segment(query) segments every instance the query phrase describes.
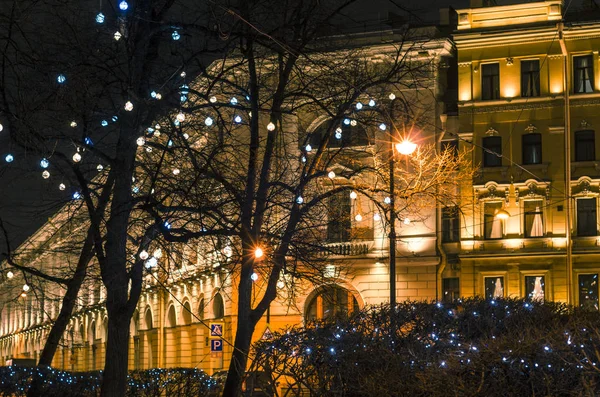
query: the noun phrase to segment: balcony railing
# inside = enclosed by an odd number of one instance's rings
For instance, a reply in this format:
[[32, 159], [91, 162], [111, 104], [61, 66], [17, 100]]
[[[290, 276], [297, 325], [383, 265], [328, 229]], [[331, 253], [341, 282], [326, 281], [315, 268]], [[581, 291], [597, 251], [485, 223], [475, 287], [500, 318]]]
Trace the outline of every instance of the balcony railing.
[[350, 241], [348, 242], [330, 243], [326, 244], [326, 248], [324, 251], [325, 255], [353, 256], [357, 256], [364, 255], [368, 254], [372, 247], [374, 243], [373, 241]]

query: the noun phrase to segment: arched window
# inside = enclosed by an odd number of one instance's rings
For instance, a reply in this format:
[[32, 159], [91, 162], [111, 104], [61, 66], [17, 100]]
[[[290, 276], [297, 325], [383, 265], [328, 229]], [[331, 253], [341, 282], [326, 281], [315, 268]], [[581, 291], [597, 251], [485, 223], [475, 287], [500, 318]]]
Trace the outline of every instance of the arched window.
[[147, 330], [151, 330], [153, 327], [153, 322], [152, 313], [150, 309], [151, 308], [148, 308], [145, 313], [145, 329]]
[[182, 310], [182, 316], [183, 324], [185, 325], [189, 325], [191, 322], [191, 308], [190, 303], [186, 301], [183, 305]]
[[171, 305], [168, 310], [167, 314], [166, 325], [168, 327], [174, 327], [177, 325], [176, 318], [175, 310], [173, 305]]
[[220, 293], [216, 293], [213, 299], [213, 310], [214, 318], [220, 318], [224, 317], [224, 302], [222, 297]]
[[330, 285], [322, 288], [317, 293], [310, 301], [307, 308], [305, 317], [307, 321], [311, 321], [336, 317], [341, 316], [345, 316], [359, 309], [358, 302], [352, 293], [346, 289], [336, 285]]
[[204, 315], [205, 309], [205, 299], [203, 298], [201, 298], [198, 307], [198, 317], [200, 320], [204, 320], [205, 318], [205, 313]]

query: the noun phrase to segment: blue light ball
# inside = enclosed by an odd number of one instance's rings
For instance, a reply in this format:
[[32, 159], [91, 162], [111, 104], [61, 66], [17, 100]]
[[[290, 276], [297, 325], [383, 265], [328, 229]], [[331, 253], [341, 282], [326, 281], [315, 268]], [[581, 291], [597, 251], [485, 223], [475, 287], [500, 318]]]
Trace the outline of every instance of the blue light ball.
[[11, 154], [7, 154], [5, 158], [5, 161], [8, 163], [12, 162], [14, 159], [13, 155]]
[[177, 30], [176, 30], [172, 32], [172, 38], [175, 42], [176, 41], [180, 40], [181, 37]]
[[127, 1], [124, 0], [119, 3], [119, 7], [122, 11], [126, 11], [129, 7], [129, 3], [128, 5]]
[[95, 18], [96, 22], [99, 24], [100, 24], [104, 23], [105, 19], [105, 17], [103, 13], [98, 13]]
[[44, 169], [48, 168], [49, 164], [49, 161], [45, 158], [43, 158], [40, 162], [40, 166]]
[[57, 81], [59, 84], [63, 84], [66, 80], [66, 79], [65, 75], [61, 74], [60, 73], [57, 77]]

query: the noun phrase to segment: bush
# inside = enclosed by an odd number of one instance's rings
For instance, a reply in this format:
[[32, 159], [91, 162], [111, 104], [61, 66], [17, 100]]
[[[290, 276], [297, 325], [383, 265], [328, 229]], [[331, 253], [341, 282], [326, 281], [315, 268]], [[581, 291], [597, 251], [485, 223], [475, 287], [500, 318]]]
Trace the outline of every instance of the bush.
[[398, 305], [393, 313], [388, 306], [367, 308], [350, 318], [318, 323], [305, 328], [295, 327], [278, 334], [270, 341], [262, 341], [255, 345], [253, 366], [271, 371], [275, 381], [291, 385], [287, 395], [348, 396], [402, 395], [411, 396], [459, 396], [600, 395], [600, 313], [585, 311], [550, 302], [542, 304], [510, 299], [498, 300], [469, 299], [453, 304], [429, 303], [406, 303]]
[[[17, 366], [8, 367], [0, 367], [0, 396], [20, 397], [26, 395], [33, 377], [38, 376], [42, 378], [41, 394], [45, 397], [99, 397], [102, 378], [102, 371], [79, 373], [72, 373], [51, 368], [33, 368]], [[126, 396], [133, 397], [183, 396], [206, 396], [215, 386], [215, 380], [199, 369], [175, 368], [173, 369], [155, 369], [132, 371], [128, 377], [128, 387]]]

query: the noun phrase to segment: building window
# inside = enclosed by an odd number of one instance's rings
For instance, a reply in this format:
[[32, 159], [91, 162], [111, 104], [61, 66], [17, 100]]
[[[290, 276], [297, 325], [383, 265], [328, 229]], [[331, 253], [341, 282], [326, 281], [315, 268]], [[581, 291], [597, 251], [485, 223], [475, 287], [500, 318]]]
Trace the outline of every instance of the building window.
[[584, 130], [580, 131], [575, 131], [575, 161], [595, 161], [595, 132], [592, 130]]
[[346, 289], [335, 285], [331, 285], [322, 288], [316, 296], [312, 298], [307, 307], [306, 318], [307, 321], [312, 321], [340, 317], [344, 317], [359, 309], [358, 302], [352, 293]]
[[523, 163], [524, 165], [541, 164], [542, 160], [542, 141], [540, 133], [530, 133], [522, 136], [522, 151]]
[[521, 61], [521, 97], [535, 97], [540, 96], [540, 79], [539, 60], [531, 60], [527, 61]]
[[576, 200], [577, 206], [577, 236], [597, 236], [596, 202], [596, 198], [582, 198]]
[[441, 149], [442, 153], [448, 153], [449, 157], [455, 160], [458, 158], [458, 140], [451, 140], [447, 141], [442, 141], [441, 144]]
[[598, 274], [580, 274], [578, 278], [579, 288], [579, 303], [580, 307], [591, 310], [599, 310], [598, 278]]
[[542, 207], [543, 209], [542, 200], [533, 200], [529, 201], [524, 201], [524, 233], [525, 237], [541, 237], [544, 235], [543, 214]]
[[352, 222], [351, 221], [351, 199], [348, 193], [343, 193], [337, 194], [329, 198], [328, 203], [327, 242], [345, 242], [350, 240]]
[[501, 239], [503, 236], [504, 225], [503, 224], [503, 220], [495, 216], [497, 212], [502, 209], [502, 203], [498, 202], [494, 202], [490, 203], [484, 203], [484, 239]]
[[500, 276], [500, 277], [484, 277], [485, 297], [487, 299], [495, 299], [504, 297], [504, 277]]
[[460, 298], [459, 283], [459, 277], [454, 277], [452, 278], [443, 278], [442, 283], [442, 291], [443, 295], [442, 298], [444, 302], [453, 302]]
[[545, 298], [545, 276], [525, 276], [525, 285], [526, 299], [532, 301], [543, 303]]
[[224, 316], [224, 302], [222, 297], [220, 293], [218, 293], [214, 295], [213, 300], [213, 312], [214, 318], [223, 318]]
[[[365, 146], [370, 144], [367, 132], [365, 128], [354, 120], [346, 119], [331, 133], [328, 144], [328, 148], [336, 148], [358, 146]], [[314, 151], [319, 147], [322, 137], [330, 133], [326, 130], [331, 126], [328, 120], [319, 126], [309, 137], [308, 142], [311, 146]]]
[[482, 142], [483, 150], [483, 167], [498, 167], [502, 165], [502, 138], [499, 136], [489, 136], [483, 138]]
[[442, 242], [456, 242], [460, 240], [459, 212], [457, 205], [452, 207], [446, 207], [442, 208]]
[[586, 55], [584, 56], [577, 56], [573, 57], [574, 85], [574, 93], [590, 93], [594, 91], [594, 80], [593, 75], [594, 71], [593, 66], [593, 59], [592, 55]]
[[481, 65], [482, 81], [482, 100], [491, 100], [500, 98], [499, 89], [499, 63], [494, 63], [492, 64], [487, 64]]

